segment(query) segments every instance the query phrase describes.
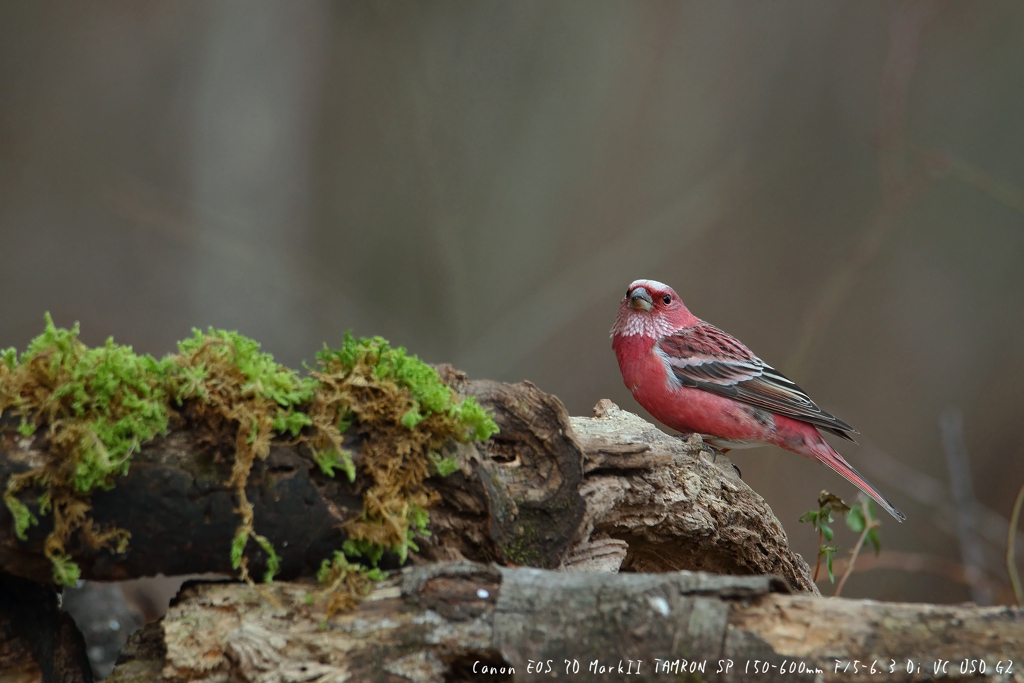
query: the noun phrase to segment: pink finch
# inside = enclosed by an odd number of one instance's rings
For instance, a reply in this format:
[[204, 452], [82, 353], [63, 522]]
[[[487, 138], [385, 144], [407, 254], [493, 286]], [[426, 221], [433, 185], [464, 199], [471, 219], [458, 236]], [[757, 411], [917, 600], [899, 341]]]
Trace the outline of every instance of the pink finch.
[[677, 431], [701, 433], [706, 443], [723, 450], [772, 444], [829, 466], [872, 498], [900, 522], [906, 517], [885, 499], [822, 438], [818, 428], [853, 442], [850, 433], [857, 433], [849, 424], [820, 409], [798, 386], [752, 353], [748, 348], [728, 334], [691, 314], [672, 288], [653, 280], [637, 280], [630, 285], [621, 303], [611, 335], [624, 383], [639, 403], [657, 419]]

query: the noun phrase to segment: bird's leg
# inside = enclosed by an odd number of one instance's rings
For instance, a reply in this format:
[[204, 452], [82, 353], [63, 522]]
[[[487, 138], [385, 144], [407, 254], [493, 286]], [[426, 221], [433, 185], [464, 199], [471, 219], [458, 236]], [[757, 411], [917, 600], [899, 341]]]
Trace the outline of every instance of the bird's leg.
[[[711, 454], [711, 462], [714, 464], [718, 464], [718, 449], [710, 443], [702, 438], [700, 440], [700, 450]], [[723, 449], [722, 454], [726, 453]], [[700, 436], [698, 433], [696, 436]]]
[[720, 451], [723, 455], [731, 449], [719, 449], [704, 440], [702, 436], [698, 433], [693, 433], [689, 434], [681, 434], [676, 437], [685, 442], [691, 448], [697, 444], [693, 439], [699, 439], [699, 450], [710, 454], [713, 464], [717, 464], [717, 457]]
[[[719, 450], [712, 445], [702, 440], [701, 450], [710, 452], [712, 459], [713, 464], [717, 464], [717, 457]], [[724, 449], [722, 452], [725, 453]]]
[[[702, 440], [701, 450], [710, 452], [713, 464], [717, 464], [717, 456], [720, 451], [723, 455], [732, 449], [724, 448], [720, 449]], [[738, 476], [742, 480], [742, 474], [740, 468], [734, 463], [730, 463]]]

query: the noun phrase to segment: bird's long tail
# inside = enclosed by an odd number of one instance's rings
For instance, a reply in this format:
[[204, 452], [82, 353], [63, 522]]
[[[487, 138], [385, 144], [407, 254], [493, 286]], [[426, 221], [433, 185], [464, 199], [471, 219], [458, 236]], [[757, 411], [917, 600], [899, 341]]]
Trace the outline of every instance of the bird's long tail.
[[851, 466], [829, 444], [819, 437], [819, 443], [812, 446], [814, 453], [814, 459], [826, 465], [849, 481], [874, 500], [898, 521], [902, 522], [906, 520], [906, 516], [894, 506], [863, 477]]
[[842, 476], [874, 500], [900, 523], [906, 520], [905, 515], [894, 506], [832, 448], [812, 425], [790, 419], [777, 417], [776, 421], [775, 444], [781, 447], [822, 463]]

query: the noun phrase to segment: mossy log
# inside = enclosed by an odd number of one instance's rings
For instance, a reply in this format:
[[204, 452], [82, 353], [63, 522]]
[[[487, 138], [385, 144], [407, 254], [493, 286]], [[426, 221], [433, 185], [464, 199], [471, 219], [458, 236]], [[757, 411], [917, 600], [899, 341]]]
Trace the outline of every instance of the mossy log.
[[704, 573], [620, 574], [545, 571], [461, 562], [410, 568], [384, 583], [354, 610], [326, 618], [322, 606], [307, 604], [307, 585], [280, 583], [257, 590], [238, 584], [188, 584], [163, 620], [147, 626], [130, 640], [110, 680], [117, 683], [152, 681], [374, 681], [432, 683], [459, 681], [622, 680], [783, 681], [871, 681], [973, 679], [960, 673], [964, 661], [977, 672], [984, 660], [987, 680], [1019, 680], [1019, 659], [1024, 643], [1024, 609], [884, 603], [793, 595], [778, 577], [713, 575]]
[[[738, 478], [727, 459], [702, 448], [699, 437], [683, 441], [603, 400], [592, 418], [569, 418], [561, 402], [527, 382], [513, 385], [471, 380], [449, 367], [440, 367], [441, 376], [461, 395], [473, 395], [492, 412], [501, 432], [483, 444], [450, 444], [460, 471], [426, 481], [441, 497], [431, 512], [430, 537], [420, 538], [413, 562], [461, 559], [548, 568], [649, 571], [706, 570], [729, 574], [778, 574], [796, 590], [815, 592], [804, 561], [790, 551], [784, 531], [764, 501]], [[190, 428], [186, 415], [166, 434], [143, 445], [113, 489], [92, 493], [90, 514], [98, 526], [124, 528], [132, 535], [125, 553], [89, 548], [77, 533], [66, 546], [87, 580], [119, 580], [159, 574], [232, 573], [228, 551], [239, 523], [235, 492], [229, 484], [234, 439]], [[280, 580], [311, 576], [344, 541], [343, 522], [361, 513], [363, 482], [324, 476], [305, 447], [275, 440], [268, 459], [254, 463], [245, 491], [255, 510], [255, 529], [270, 540], [281, 557]], [[40, 525], [30, 528], [27, 541], [16, 540], [9, 511], [0, 505], [0, 571], [40, 581], [51, 573], [42, 549], [51, 517], [38, 514]], [[15, 420], [0, 421], [0, 487], [12, 474], [29, 469], [44, 458], [47, 445], [43, 428], [30, 438], [19, 434]], [[266, 554], [252, 543], [247, 549], [250, 573], [258, 577], [266, 566]], [[39, 512], [32, 490], [18, 496], [27, 507]], [[344, 445], [359, 454], [358, 434], [354, 429]]]

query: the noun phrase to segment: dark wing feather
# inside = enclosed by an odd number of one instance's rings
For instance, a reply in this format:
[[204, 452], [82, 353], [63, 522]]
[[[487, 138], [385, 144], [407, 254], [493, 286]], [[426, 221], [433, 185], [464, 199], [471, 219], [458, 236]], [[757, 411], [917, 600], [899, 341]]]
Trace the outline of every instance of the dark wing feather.
[[657, 351], [667, 362], [676, 378], [685, 386], [698, 388], [767, 410], [774, 413], [807, 422], [836, 435], [852, 441], [851, 433], [858, 433], [850, 425], [819, 408], [800, 387], [760, 359], [742, 344], [724, 332], [707, 323], [700, 323], [663, 338], [657, 344]]

